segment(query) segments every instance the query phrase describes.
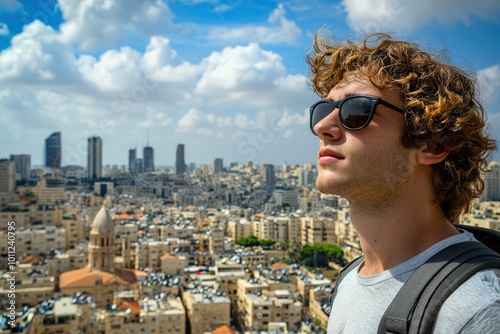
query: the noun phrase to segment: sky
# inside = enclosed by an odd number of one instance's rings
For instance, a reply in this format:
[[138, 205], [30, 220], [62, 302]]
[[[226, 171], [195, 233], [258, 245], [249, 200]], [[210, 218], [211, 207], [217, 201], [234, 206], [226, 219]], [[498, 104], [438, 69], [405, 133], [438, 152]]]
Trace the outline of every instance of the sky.
[[500, 2], [496, 0], [346, 0], [338, 1], [316, 0], [259, 1], [249, 0], [0, 0], [0, 158], [9, 158], [10, 154], [30, 154], [32, 166], [43, 165], [44, 139], [59, 130], [62, 135], [62, 165], [86, 165], [87, 138], [95, 135], [103, 139], [103, 164], [128, 164], [128, 149], [137, 148], [139, 159], [145, 146], [153, 146], [156, 165], [174, 166], [176, 146], [181, 143], [185, 145], [186, 163], [211, 164], [215, 158], [222, 158], [226, 166], [232, 162], [262, 164], [298, 164], [315, 163], [319, 140], [310, 133], [308, 122], [308, 107], [318, 100], [308, 84], [309, 70], [305, 61], [314, 34], [320, 27], [341, 40], [362, 38], [366, 33], [380, 31], [392, 33], [393, 38], [411, 40], [433, 54], [444, 50], [448, 61], [477, 76], [481, 89], [481, 100], [487, 112], [490, 132], [500, 141]]

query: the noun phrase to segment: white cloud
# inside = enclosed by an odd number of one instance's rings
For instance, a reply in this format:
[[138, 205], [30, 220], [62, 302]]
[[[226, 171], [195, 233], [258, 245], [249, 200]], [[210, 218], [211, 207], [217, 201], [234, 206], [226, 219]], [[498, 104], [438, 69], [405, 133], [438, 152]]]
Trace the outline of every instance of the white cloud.
[[[81, 51], [77, 55], [72, 47], [61, 38], [61, 33], [37, 20], [25, 26], [22, 32], [12, 38], [11, 45], [0, 53], [0, 106], [3, 120], [0, 135], [0, 152], [31, 153], [34, 166], [40, 162], [43, 149], [43, 140], [54, 131], [63, 131], [63, 164], [85, 164], [87, 137], [95, 135], [102, 136], [104, 143], [105, 163], [126, 161], [126, 149], [146, 143], [146, 130], [150, 135], [150, 144], [156, 146], [159, 161], [164, 161], [170, 144], [174, 153], [176, 143], [185, 143], [196, 162], [212, 160], [215, 148], [239, 161], [259, 156], [270, 161], [279, 153], [279, 145], [303, 146], [307, 123], [301, 112], [311, 100], [312, 94], [306, 86], [304, 75], [289, 75], [280, 55], [262, 48], [254, 43], [245, 46], [229, 47], [213, 53], [197, 63], [185, 62], [165, 37], [152, 36], [144, 50], [137, 50], [127, 46], [105, 50], [98, 56]], [[29, 140], [22, 136], [30, 133]]]
[[19, 1], [15, 0], [0, 0], [0, 11], [9, 12], [14, 12], [23, 8], [23, 6]]
[[477, 74], [480, 87], [481, 95], [484, 101], [488, 102], [498, 98], [500, 96], [499, 92], [500, 88], [500, 65], [496, 65], [480, 70]]
[[247, 46], [228, 47], [219, 52], [212, 53], [204, 62], [204, 72], [196, 87], [195, 93], [205, 96], [210, 100], [210, 104], [219, 106], [227, 110], [239, 111], [250, 108], [267, 108], [278, 105], [284, 106], [305, 101], [311, 96], [306, 87], [306, 78], [302, 75], [289, 75], [282, 61], [282, 57], [274, 52], [264, 50], [257, 44], [252, 43]]
[[498, 15], [500, 12], [500, 7], [497, 0], [479, 0], [475, 1], [461, 0], [444, 0], [440, 1], [428, 0], [412, 1], [390, 0], [343, 0], [342, 4], [347, 14], [347, 20], [349, 25], [352, 29], [364, 32], [386, 30], [401, 31], [399, 30], [412, 31], [423, 25], [433, 21], [448, 25], [458, 22], [467, 24], [472, 16], [477, 16], [486, 19], [498, 20]]
[[206, 69], [201, 79], [198, 84], [197, 92], [207, 94], [217, 94], [218, 91], [222, 90], [231, 95], [243, 94], [247, 89], [257, 89], [264, 90], [270, 88], [275, 78], [279, 77], [285, 74], [285, 69], [280, 55], [268, 51], [262, 50], [259, 45], [253, 43], [247, 46], [239, 46], [232, 48], [228, 47], [223, 49], [222, 52], [215, 52], [206, 59]]
[[177, 52], [170, 47], [170, 42], [167, 38], [160, 36], [152, 36], [149, 43], [146, 48], [146, 51], [143, 58], [145, 62], [149, 67], [154, 68], [158, 68], [167, 65], [172, 65], [178, 62], [178, 57]]
[[248, 25], [241, 27], [219, 27], [211, 28], [208, 34], [208, 38], [212, 40], [219, 40], [227, 42], [237, 42], [241, 43], [250, 42], [254, 42], [264, 44], [295, 44], [298, 39], [301, 35], [301, 29], [292, 21], [288, 20], [285, 16], [286, 12], [282, 4], [279, 4], [277, 8], [269, 15], [268, 19], [269, 25], [264, 26], [254, 25]]
[[29, 83], [44, 82], [44, 84], [51, 84], [57, 80], [58, 84], [65, 83], [77, 79], [75, 76], [76, 72], [74, 55], [60, 40], [59, 34], [52, 28], [43, 24], [39, 21], [35, 21], [24, 27], [22, 32], [11, 39], [11, 47], [4, 50], [0, 53], [0, 71], [4, 80], [9, 78], [13, 81]]
[[78, 43], [79, 47], [83, 49], [87, 49], [98, 46], [103, 46], [115, 45], [115, 43], [120, 37], [126, 35], [128, 39], [137, 31], [149, 35], [153, 35], [170, 27], [173, 16], [165, 3], [160, 0], [132, 0], [128, 1], [114, 0], [59, 0], [59, 5], [65, 22], [61, 23], [60, 30], [65, 40], [74, 43]]
[[[288, 140], [294, 142], [300, 139], [306, 128], [307, 120], [305, 113], [302, 115], [286, 110], [280, 110], [275, 108], [258, 110], [251, 118], [243, 114], [237, 114], [233, 116], [223, 116], [208, 112], [203, 112], [192, 107], [178, 122], [175, 128], [177, 132], [188, 135], [191, 138], [195, 138], [210, 141], [222, 138], [226, 141], [222, 146], [236, 148], [236, 153], [240, 155], [244, 155], [248, 154], [255, 155], [260, 151], [264, 151], [266, 146], [272, 143], [285, 145]], [[218, 149], [221, 146], [213, 146]]]
[[9, 34], [9, 32], [8, 25], [5, 23], [0, 22], [0, 36], [8, 36]]
[[147, 114], [146, 118], [142, 120], [139, 122], [139, 126], [144, 128], [165, 127], [170, 125], [173, 124], [173, 120], [169, 115], [164, 112], [158, 111], [150, 107], [147, 107], [145, 111]]
[[116, 92], [121, 92], [131, 87], [132, 83], [140, 82], [140, 76], [141, 74], [139, 70], [141, 57], [140, 53], [128, 47], [122, 47], [119, 51], [111, 50], [105, 52], [97, 60], [91, 56], [86, 55], [79, 58], [78, 63], [82, 77], [86, 79], [101, 91]]

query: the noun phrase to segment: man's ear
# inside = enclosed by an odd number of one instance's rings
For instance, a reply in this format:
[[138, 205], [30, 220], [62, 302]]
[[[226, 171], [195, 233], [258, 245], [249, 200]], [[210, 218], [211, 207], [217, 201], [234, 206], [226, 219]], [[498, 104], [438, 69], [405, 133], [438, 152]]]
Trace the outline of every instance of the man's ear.
[[442, 148], [437, 145], [434, 145], [430, 143], [424, 143], [420, 148], [417, 153], [417, 158], [418, 162], [424, 165], [430, 165], [437, 164], [444, 160], [448, 156], [448, 152], [443, 150]]

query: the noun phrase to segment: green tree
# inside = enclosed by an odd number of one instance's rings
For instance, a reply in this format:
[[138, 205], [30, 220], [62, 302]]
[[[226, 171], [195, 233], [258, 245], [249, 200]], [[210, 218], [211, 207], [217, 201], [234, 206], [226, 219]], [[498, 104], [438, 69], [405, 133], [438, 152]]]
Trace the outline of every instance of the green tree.
[[312, 246], [310, 245], [305, 245], [302, 249], [300, 255], [300, 263], [309, 267], [328, 267], [328, 263], [331, 261], [338, 262], [343, 260], [343, 252], [340, 246], [326, 243], [317, 243]]
[[273, 240], [259, 240], [260, 244], [260, 246], [264, 247], [265, 248], [269, 248], [275, 244], [277, 242]]
[[260, 244], [259, 239], [254, 236], [248, 236], [250, 237], [237, 239], [236, 243], [239, 245], [246, 247], [248, 247], [259, 246]]
[[295, 241], [292, 241], [288, 248], [288, 252], [289, 256], [292, 260], [295, 263], [299, 262], [299, 261], [301, 257], [301, 250], [302, 248], [300, 244]]

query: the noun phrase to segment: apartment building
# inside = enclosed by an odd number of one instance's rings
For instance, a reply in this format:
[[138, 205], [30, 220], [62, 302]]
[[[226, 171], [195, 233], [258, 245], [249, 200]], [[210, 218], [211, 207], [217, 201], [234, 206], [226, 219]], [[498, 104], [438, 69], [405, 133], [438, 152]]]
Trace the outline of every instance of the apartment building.
[[240, 309], [241, 314], [240, 319], [240, 326], [248, 331], [260, 331], [268, 329], [271, 323], [286, 323], [287, 331], [299, 331], [301, 324], [301, 318], [302, 304], [292, 298], [292, 294], [286, 290], [277, 290], [273, 291], [266, 291], [262, 293], [249, 293], [244, 295], [243, 302], [243, 308]]
[[[36, 227], [20, 228], [16, 229], [16, 252], [17, 256], [26, 256], [28, 255], [43, 256], [48, 253], [50, 249], [58, 248], [64, 251], [67, 249], [66, 230], [62, 228], [58, 228], [54, 226], [38, 226]], [[0, 233], [0, 249], [3, 255], [7, 255], [8, 240], [7, 235], [8, 231], [3, 229]]]
[[164, 254], [160, 259], [161, 261], [161, 269], [162, 273], [169, 275], [180, 275], [184, 273], [184, 269], [189, 265], [188, 259], [184, 256], [168, 254]]
[[[43, 275], [37, 275], [33, 277], [27, 277], [21, 280], [16, 277], [15, 292], [15, 303], [20, 307], [23, 305], [29, 305], [34, 306], [50, 298], [54, 295], [55, 287], [55, 278]], [[2, 310], [7, 310], [8, 302], [12, 299], [7, 297], [10, 292], [10, 286], [11, 282], [7, 273], [1, 277], [0, 288], [0, 306]]]
[[186, 288], [182, 293], [182, 299], [186, 308], [190, 331], [190, 333], [202, 333], [213, 330], [223, 325], [230, 325], [230, 300], [225, 293], [210, 286], [194, 285], [196, 286]]
[[242, 238], [246, 238], [252, 235], [253, 235], [253, 224], [248, 221], [248, 220], [244, 218], [241, 218], [237, 220], [231, 220], [228, 222], [227, 231], [232, 240], [236, 241], [237, 240]]
[[302, 275], [298, 277], [297, 282], [297, 292], [302, 296], [303, 300], [303, 307], [309, 307], [310, 290], [318, 287], [325, 286], [331, 286], [331, 280], [324, 278], [322, 274], [319, 274], [312, 277], [307, 275]]

